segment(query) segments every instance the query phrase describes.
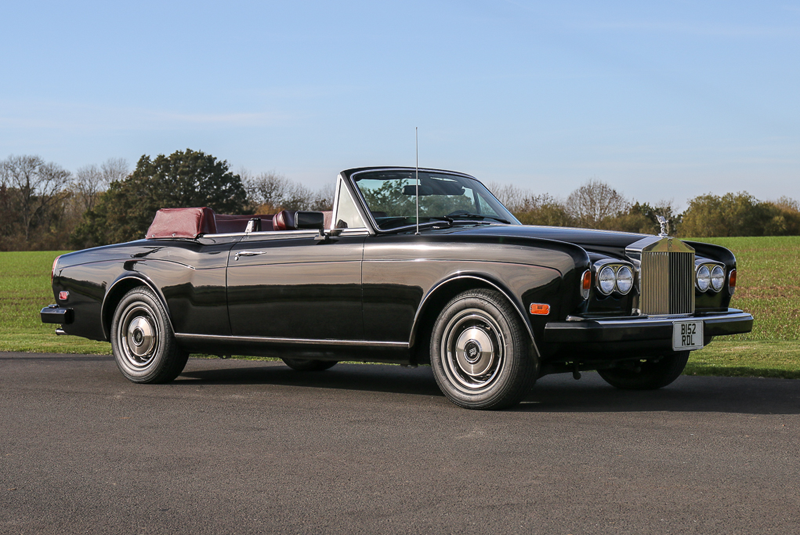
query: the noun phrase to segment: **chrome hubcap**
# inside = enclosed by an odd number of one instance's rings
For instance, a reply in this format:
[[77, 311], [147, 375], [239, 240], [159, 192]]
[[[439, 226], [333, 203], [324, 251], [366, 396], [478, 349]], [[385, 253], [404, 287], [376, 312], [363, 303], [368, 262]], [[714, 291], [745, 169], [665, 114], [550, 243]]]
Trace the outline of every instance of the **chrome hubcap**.
[[116, 335], [119, 346], [126, 365], [130, 368], [141, 371], [151, 364], [157, 352], [159, 341], [159, 333], [157, 324], [154, 320], [154, 312], [147, 304], [140, 302], [131, 305], [124, 311], [120, 323], [120, 328]]
[[494, 361], [494, 349], [491, 338], [481, 327], [474, 326], [463, 331], [458, 337], [455, 344], [455, 354], [459, 368], [470, 377], [480, 377], [490, 368]]
[[454, 385], [474, 394], [489, 388], [498, 375], [503, 363], [503, 343], [502, 332], [498, 324], [481, 309], [466, 309], [458, 313], [448, 322], [442, 341], [442, 355], [444, 356], [445, 372]]
[[142, 316], [138, 316], [128, 325], [127, 336], [128, 345], [132, 353], [138, 357], [143, 357], [151, 351], [155, 343], [155, 331], [148, 318]]

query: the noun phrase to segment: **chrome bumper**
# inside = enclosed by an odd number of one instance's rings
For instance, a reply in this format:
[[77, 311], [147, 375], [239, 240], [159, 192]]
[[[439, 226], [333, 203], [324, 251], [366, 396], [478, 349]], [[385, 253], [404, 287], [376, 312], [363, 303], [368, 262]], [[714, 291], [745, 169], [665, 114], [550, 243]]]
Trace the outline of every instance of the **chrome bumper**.
[[674, 322], [680, 320], [702, 320], [704, 324], [704, 333], [706, 337], [720, 336], [751, 332], [753, 323], [752, 315], [737, 309], [728, 309], [726, 313], [699, 314], [684, 316], [635, 317], [611, 319], [597, 319], [571, 318], [567, 321], [547, 323], [544, 330], [544, 342], [556, 344], [569, 344], [640, 341], [666, 341], [672, 339]]

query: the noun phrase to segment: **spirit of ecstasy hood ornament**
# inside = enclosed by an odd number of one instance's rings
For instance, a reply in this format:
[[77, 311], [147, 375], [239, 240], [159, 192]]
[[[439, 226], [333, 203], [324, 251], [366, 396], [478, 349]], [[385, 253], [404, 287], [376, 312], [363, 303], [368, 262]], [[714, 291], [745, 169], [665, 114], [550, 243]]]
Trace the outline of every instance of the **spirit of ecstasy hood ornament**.
[[660, 225], [660, 230], [659, 237], [668, 237], [668, 220], [664, 217], [658, 214], [656, 217]]

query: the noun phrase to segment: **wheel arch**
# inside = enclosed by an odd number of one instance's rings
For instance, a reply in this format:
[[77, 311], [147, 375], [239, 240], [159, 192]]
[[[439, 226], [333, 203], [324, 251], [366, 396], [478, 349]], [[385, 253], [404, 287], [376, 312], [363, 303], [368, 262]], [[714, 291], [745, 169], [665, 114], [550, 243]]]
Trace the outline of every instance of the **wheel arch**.
[[415, 315], [409, 340], [409, 346], [415, 359], [419, 362], [419, 357], [426, 354], [425, 342], [429, 337], [436, 319], [448, 302], [457, 295], [468, 290], [483, 288], [498, 291], [513, 307], [517, 312], [528, 334], [536, 355], [540, 354], [535, 340], [532, 327], [526, 316], [522, 306], [502, 284], [483, 274], [459, 274], [441, 281], [432, 287], [423, 298]]
[[104, 297], [101, 309], [101, 316], [102, 328], [107, 340], [111, 340], [110, 335], [111, 324], [113, 320], [114, 311], [124, 295], [132, 289], [141, 286], [146, 287], [152, 291], [164, 308], [171, 328], [174, 333], [174, 328], [168, 306], [166, 300], [155, 284], [147, 277], [139, 273], [128, 273], [120, 276], [110, 285]]

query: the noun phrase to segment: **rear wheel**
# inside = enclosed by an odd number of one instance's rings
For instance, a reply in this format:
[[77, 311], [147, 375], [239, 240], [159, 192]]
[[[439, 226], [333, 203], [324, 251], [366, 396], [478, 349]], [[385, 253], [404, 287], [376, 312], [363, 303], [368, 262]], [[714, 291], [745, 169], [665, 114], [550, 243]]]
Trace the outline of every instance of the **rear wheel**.
[[141, 383], [165, 383], [173, 380], [183, 371], [188, 358], [188, 353], [179, 348], [171, 328], [166, 311], [158, 299], [149, 288], [137, 287], [126, 293], [115, 310], [111, 330], [111, 338], [112, 348], [116, 363], [123, 375], [132, 382]]
[[295, 371], [307, 372], [314, 371], [323, 371], [328, 369], [337, 364], [337, 361], [331, 361], [307, 359], [283, 358], [282, 359], [284, 363]]
[[664, 387], [675, 381], [682, 373], [687, 363], [690, 353], [689, 351], [672, 353], [657, 360], [648, 360], [626, 363], [621, 367], [602, 370], [598, 370], [598, 374], [608, 383], [617, 388], [627, 390], [652, 390]]
[[451, 300], [445, 307], [433, 327], [430, 349], [431, 366], [439, 388], [451, 402], [461, 407], [471, 409], [501, 409], [517, 404], [523, 399], [536, 379], [538, 359], [533, 345], [518, 313], [499, 292], [481, 289], [463, 292]]

